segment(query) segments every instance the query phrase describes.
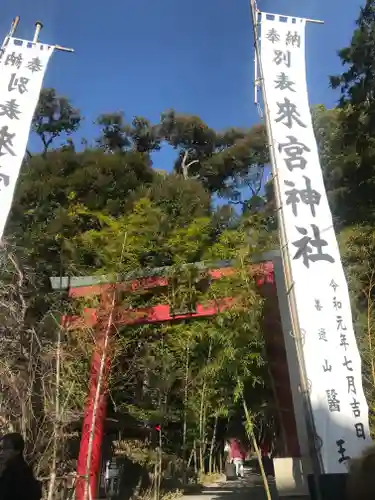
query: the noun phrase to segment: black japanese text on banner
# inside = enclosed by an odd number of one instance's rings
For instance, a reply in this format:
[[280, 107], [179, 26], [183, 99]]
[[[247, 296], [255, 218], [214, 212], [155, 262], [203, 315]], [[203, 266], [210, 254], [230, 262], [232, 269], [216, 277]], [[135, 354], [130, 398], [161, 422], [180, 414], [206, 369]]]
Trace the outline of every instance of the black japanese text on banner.
[[305, 23], [303, 19], [288, 18], [262, 13], [261, 26], [261, 61], [266, 101], [268, 106], [275, 158], [275, 168], [279, 179], [280, 197], [295, 294], [297, 315], [303, 338], [303, 350], [306, 373], [311, 391], [310, 397], [315, 429], [322, 445], [321, 456], [325, 473], [337, 473], [346, 471], [350, 459], [359, 456], [371, 442], [368, 423], [368, 407], [362, 387], [361, 361], [353, 328], [349, 296], [323, 180], [308, 100], [305, 63]]
[[2, 238], [5, 226], [12, 202], [15, 188], [26, 149], [33, 115], [37, 104], [46, 68], [53, 51], [52, 46], [10, 38], [0, 59], [0, 238]]

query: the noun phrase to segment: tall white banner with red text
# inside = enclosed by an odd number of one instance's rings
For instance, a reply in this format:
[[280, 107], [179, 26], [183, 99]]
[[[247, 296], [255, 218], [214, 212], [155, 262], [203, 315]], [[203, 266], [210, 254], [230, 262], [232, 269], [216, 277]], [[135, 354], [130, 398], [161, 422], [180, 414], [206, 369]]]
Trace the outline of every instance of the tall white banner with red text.
[[368, 421], [368, 407], [362, 387], [361, 362], [353, 327], [350, 300], [324, 184], [312, 122], [308, 99], [305, 59], [305, 20], [270, 14], [261, 13], [261, 64], [265, 95], [270, 118], [272, 144], [275, 152], [275, 165], [284, 222], [299, 324], [302, 337], [304, 360], [314, 422], [325, 474], [346, 472], [350, 459], [357, 457], [371, 444]]
[[44, 76], [48, 62], [55, 47], [39, 43], [34, 43], [9, 37], [0, 58], [0, 239], [2, 238], [7, 219], [11, 208], [15, 188], [26, 149], [32, 120], [39, 96]]

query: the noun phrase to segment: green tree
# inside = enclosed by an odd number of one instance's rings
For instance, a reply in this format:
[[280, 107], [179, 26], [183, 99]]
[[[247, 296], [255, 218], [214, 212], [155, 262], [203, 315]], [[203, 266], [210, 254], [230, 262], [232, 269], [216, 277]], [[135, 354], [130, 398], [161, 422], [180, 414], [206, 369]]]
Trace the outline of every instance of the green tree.
[[375, 200], [373, 195], [375, 182], [374, 162], [375, 158], [374, 138], [375, 128], [374, 111], [375, 113], [374, 94], [375, 88], [373, 56], [375, 49], [375, 0], [366, 0], [365, 5], [360, 11], [350, 45], [338, 52], [344, 67], [342, 74], [330, 78], [332, 87], [341, 91], [341, 96], [338, 108], [328, 111], [322, 106], [315, 108], [313, 115], [314, 123], [325, 181], [336, 226], [340, 231], [339, 236], [340, 249], [347, 276], [351, 299], [356, 336], [363, 363], [363, 376], [365, 392], [369, 403], [372, 432], [374, 432], [374, 395], [375, 381], [373, 359], [374, 323], [373, 299], [374, 301], [373, 272], [375, 251], [373, 230], [375, 209]]
[[117, 153], [127, 151], [131, 149], [140, 153], [148, 153], [160, 149], [160, 138], [157, 126], [152, 126], [148, 120], [142, 117], [134, 117], [131, 124], [127, 124], [123, 112], [101, 114], [96, 121], [101, 130], [101, 134], [97, 141], [98, 146], [109, 152]]
[[[340, 114], [339, 126], [340, 128], [341, 170], [334, 183], [333, 189], [341, 191], [335, 196], [337, 203], [336, 209], [343, 224], [361, 223], [365, 221], [370, 222], [374, 220], [375, 209], [374, 205], [375, 161], [375, 105], [374, 101], [375, 83], [375, 70], [373, 62], [373, 55], [375, 51], [375, 0], [366, 0], [365, 6], [361, 10], [356, 23], [357, 27], [353, 34], [350, 46], [339, 51], [339, 56], [346, 69], [341, 75], [331, 77], [331, 84], [333, 88], [339, 88], [341, 92], [340, 106], [343, 110]], [[337, 160], [335, 172], [340, 170]]]
[[375, 231], [373, 226], [362, 226], [347, 227], [339, 234], [339, 240], [342, 258], [345, 266], [350, 292], [356, 338], [361, 355], [363, 365], [362, 367], [364, 390], [369, 404], [371, 431], [375, 434], [375, 311], [374, 307], [375, 291]]
[[264, 166], [269, 160], [265, 131], [263, 126], [255, 126], [249, 130], [245, 130], [233, 128], [222, 132], [217, 132], [211, 128], [198, 117], [189, 115], [179, 114], [172, 109], [162, 114], [161, 118], [160, 135], [179, 152], [175, 165], [175, 170], [185, 178], [192, 177], [198, 178], [211, 193], [219, 193], [233, 199], [238, 199], [239, 188], [248, 187], [253, 195], [258, 195], [262, 187], [263, 173]]
[[[189, 449], [196, 457], [196, 466], [201, 472], [205, 471], [206, 458], [211, 462], [211, 470], [216, 459], [219, 420], [240, 411], [233, 399], [234, 390], [239, 379], [245, 383], [254, 413], [261, 408], [267, 374], [263, 352], [263, 342], [260, 327], [262, 301], [256, 292], [255, 282], [249, 271], [250, 258], [259, 250], [257, 239], [249, 240], [246, 224], [236, 229], [228, 229], [218, 236], [211, 217], [197, 217], [184, 226], [146, 198], [138, 201], [129, 215], [115, 219], [96, 213], [89, 213], [99, 221], [99, 227], [82, 233], [68, 242], [72, 251], [71, 260], [80, 264], [79, 270], [85, 272], [85, 267], [95, 267], [97, 273], [131, 272], [168, 263], [172, 265], [167, 275], [171, 284], [161, 296], [156, 293], [126, 296], [123, 307], [145, 307], [167, 301], [174, 313], [193, 311], [198, 303], [219, 304], [228, 297], [234, 298], [235, 304], [230, 311], [224, 312], [216, 318], [180, 325], [138, 326], [125, 328], [118, 338], [120, 344], [118, 364], [132, 372], [125, 380], [121, 373], [112, 375], [113, 398], [118, 409], [146, 422], [161, 423], [163, 430], [163, 442], [158, 445], [167, 453], [177, 454], [184, 462], [186, 471]], [[205, 257], [214, 260], [239, 258], [238, 267], [232, 276], [207, 288], [207, 272], [196, 267], [195, 263]], [[143, 342], [135, 352], [135, 346], [141, 337]], [[86, 209], [77, 207], [76, 211], [82, 214]], [[117, 261], [121, 249], [121, 264]]]
[[150, 187], [149, 186], [135, 194], [148, 196], [152, 202], [163, 210], [163, 211], [174, 224], [182, 227], [198, 217], [203, 217], [210, 216], [211, 210], [211, 195], [205, 189], [200, 181], [196, 179], [185, 179], [181, 176], [172, 173], [166, 176], [160, 175], [156, 176]]
[[[119, 307], [130, 309], [168, 303], [172, 315], [194, 311], [198, 304], [218, 308], [220, 314], [211, 318], [180, 323], [121, 327], [111, 340], [114, 367], [110, 382], [112, 410], [135, 418], [146, 426], [161, 422], [163, 431], [150, 445], [139, 446], [133, 460], [148, 461], [153, 470], [157, 487], [169, 461], [186, 473], [192, 463], [202, 472], [215, 469], [220, 463], [220, 442], [228, 419], [244, 413], [232, 396], [239, 379], [244, 384], [247, 401], [253, 413], [257, 413], [269, 396], [260, 322], [262, 300], [257, 294], [250, 266], [251, 258], [272, 243], [261, 207], [262, 191], [263, 165], [268, 161], [263, 129], [215, 131], [198, 118], [171, 112], [163, 116], [160, 123], [153, 124], [138, 116], [129, 125], [121, 113], [103, 114], [97, 120], [102, 132], [95, 147], [77, 151], [72, 141], [57, 149], [51, 140], [78, 127], [78, 122], [66, 120], [66, 127], [57, 128], [57, 115], [40, 104], [40, 127], [44, 145], [43, 154], [33, 156], [22, 170], [7, 231], [7, 238], [16, 240], [25, 265], [32, 267], [38, 280], [36, 312], [48, 311], [45, 285], [49, 275], [85, 275], [126, 273], [129, 277], [145, 273], [164, 273], [169, 285], [161, 288], [116, 294]], [[93, 332], [71, 331], [68, 342], [61, 338], [51, 343], [56, 352], [66, 348], [61, 373], [53, 363], [48, 373], [61, 375], [60, 393], [71, 400], [71, 411], [79, 411], [84, 400], [88, 357], [83, 340]], [[159, 149], [164, 140], [177, 149], [179, 156], [173, 173], [163, 175], [152, 169], [151, 153]], [[208, 273], [198, 261], [234, 260], [234, 274], [211, 287]], [[247, 185], [252, 199], [242, 214], [235, 213], [230, 203], [218, 208], [214, 207], [213, 196], [219, 194], [231, 201], [237, 199], [235, 191]], [[96, 299], [82, 299], [74, 305], [77, 315], [86, 307], [98, 305]], [[55, 473], [59, 461], [54, 440], [51, 466]], [[70, 393], [69, 379], [83, 381]], [[230, 310], [223, 310], [227, 296], [233, 299]], [[55, 431], [60, 423], [50, 419]], [[49, 93], [50, 100], [56, 98], [56, 93]]]
[[31, 258], [32, 265], [41, 269], [45, 267], [45, 273], [59, 273], [61, 262], [61, 237], [67, 238], [87, 230], [96, 222], [88, 216], [72, 217], [71, 211], [75, 205], [84, 205], [87, 209], [117, 216], [131, 210], [133, 193], [142, 185], [151, 185], [155, 175], [143, 153], [129, 151], [120, 156], [109, 155], [97, 150], [87, 150], [81, 153], [68, 150], [57, 150], [49, 153], [45, 158], [36, 155], [29, 162], [28, 167], [22, 169], [7, 230], [8, 235], [12, 234], [17, 238], [17, 242]]
[[70, 101], [65, 97], [59, 96], [53, 88], [42, 89], [32, 122], [32, 130], [41, 140], [43, 146], [42, 155], [45, 158], [49, 149], [52, 145], [54, 140], [63, 136], [70, 135], [78, 130], [82, 119], [79, 111], [73, 107]]

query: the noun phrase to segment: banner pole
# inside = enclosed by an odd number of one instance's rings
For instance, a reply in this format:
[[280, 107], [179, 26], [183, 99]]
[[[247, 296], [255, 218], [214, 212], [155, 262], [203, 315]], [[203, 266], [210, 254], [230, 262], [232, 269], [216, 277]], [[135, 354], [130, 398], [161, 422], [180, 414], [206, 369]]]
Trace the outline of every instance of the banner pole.
[[17, 15], [13, 21], [12, 22], [11, 27], [9, 32], [9, 36], [11, 37], [15, 35], [14, 34], [18, 26], [20, 20], [20, 16]]
[[[250, 0], [250, 6], [254, 39], [254, 46], [256, 58], [259, 64], [256, 86], [260, 84], [262, 92], [264, 107], [264, 115], [268, 139], [273, 178], [280, 243], [281, 254], [289, 308], [291, 318], [292, 330], [291, 335], [295, 338], [300, 378], [299, 383], [304, 409], [313, 472], [316, 482], [316, 486], [318, 486], [318, 476], [323, 473], [323, 468], [319, 445], [317, 438], [309, 394], [309, 383], [306, 374], [303, 352], [303, 338], [299, 323], [297, 314], [293, 280], [291, 275], [290, 256], [288, 250], [288, 245], [280, 195], [281, 191], [280, 184], [276, 167], [274, 143], [271, 126], [270, 116], [264, 82], [258, 32], [258, 20], [260, 12], [257, 7], [256, 0]], [[317, 498], [320, 499], [320, 488], [317, 487]], [[323, 21], [305, 20], [321, 24]]]
[[12, 21], [10, 29], [8, 34], [6, 35], [0, 48], [0, 60], [2, 56], [6, 46], [9, 40], [9, 38], [13, 36], [16, 30], [20, 20], [20, 16], [17, 15]]
[[[8, 34], [5, 38], [1, 46], [0, 51], [0, 60], [5, 47], [9, 40], [9, 38], [14, 36], [20, 21], [20, 16], [17, 15], [13, 20]], [[44, 25], [38, 20], [35, 24], [35, 30], [32, 42], [34, 43], [38, 42], [40, 32]], [[74, 49], [66, 47], [59, 45], [54, 45], [55, 50], [63, 52], [74, 53]]]
[[[35, 30], [32, 42], [34, 43], [38, 42], [40, 32], [43, 27], [43, 24], [39, 21], [38, 20], [35, 24]], [[65, 47], [58, 45], [54, 45], [54, 49], [60, 51], [72, 53], [74, 52], [74, 49]]]
[[35, 24], [35, 30], [33, 38], [33, 43], [37, 43], [38, 41], [39, 36], [40, 32], [43, 27], [43, 24], [39, 21], [38, 20]]

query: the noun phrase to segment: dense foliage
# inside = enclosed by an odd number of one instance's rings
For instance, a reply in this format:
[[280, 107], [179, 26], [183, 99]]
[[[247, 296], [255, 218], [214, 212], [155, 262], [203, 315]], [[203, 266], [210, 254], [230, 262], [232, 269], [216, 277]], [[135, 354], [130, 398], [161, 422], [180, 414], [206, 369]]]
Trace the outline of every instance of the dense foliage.
[[[58, 475], [72, 467], [67, 443], [76, 423], [78, 430], [87, 387], [87, 372], [93, 345], [91, 331], [61, 332], [59, 314], [98, 305], [94, 298], [70, 302], [50, 290], [49, 276], [151, 273], [166, 273], [170, 284], [161, 291], [126, 293], [119, 299], [121, 308], [147, 307], [166, 302], [173, 311], [192, 311], [197, 304], [219, 303], [225, 297], [234, 297], [232, 307], [212, 318], [161, 324], [119, 327], [112, 343], [113, 367], [109, 383], [110, 415], [125, 419], [125, 430], [134, 422], [149, 431], [158, 423], [163, 432], [147, 434], [148, 440], [118, 442], [118, 447], [135, 461], [154, 468], [155, 477], [165, 476], [170, 462], [186, 478], [189, 468], [208, 472], [219, 466], [221, 441], [232, 425], [240, 433], [244, 417], [239, 397], [247, 401], [259, 439], [265, 431], [259, 427], [259, 416], [274, 429], [275, 412], [261, 327], [263, 300], [258, 293], [249, 266], [253, 259], [265, 250], [276, 247], [272, 184], [264, 185], [268, 155], [264, 126], [216, 131], [198, 117], [167, 110], [154, 125], [143, 117], [134, 117], [130, 123], [119, 113], [103, 113], [97, 120], [98, 136], [91, 140], [75, 141], [82, 117], [68, 98], [59, 96], [53, 88], [43, 90], [33, 123], [33, 131], [40, 139], [40, 154], [28, 153], [23, 166], [1, 255], [2, 287], [0, 291], [3, 340], [2, 344], [0, 422], [2, 429], [20, 429], [32, 444], [28, 452], [42, 474], [48, 474], [53, 466]], [[363, 360], [364, 386], [371, 410], [372, 431], [375, 423], [374, 315], [375, 215], [375, 100], [375, 0], [368, 0], [361, 11], [350, 46], [338, 52], [344, 66], [343, 74], [331, 78], [331, 85], [342, 90], [337, 109], [313, 108], [313, 117], [323, 171], [350, 289], [357, 337]], [[196, 262], [212, 263], [231, 259], [235, 273], [210, 285], [207, 270]], [[176, 150], [176, 161], [161, 172], [153, 169], [153, 159], [166, 142]], [[6, 339], [9, 331], [13, 334], [11, 342]]]
[[[232, 129], [220, 132], [211, 129], [198, 117], [178, 114], [171, 109], [161, 115], [160, 123], [152, 124], [144, 118], [136, 117], [128, 124], [122, 114], [108, 113], [97, 118], [98, 136], [92, 143], [75, 144], [75, 135], [82, 117], [66, 97], [59, 97], [54, 89], [44, 89], [33, 121], [33, 131], [41, 140], [41, 154], [28, 153], [23, 166], [7, 230], [8, 251], [17, 255], [17, 269], [3, 255], [12, 291], [19, 267], [23, 277], [22, 293], [10, 295], [18, 304], [14, 314], [22, 345], [29, 346], [30, 335], [45, 329], [34, 364], [23, 375], [19, 399], [30, 376], [35, 381], [32, 386], [39, 409], [35, 419], [29, 416], [35, 402], [21, 411], [22, 431], [30, 441], [29, 457], [38, 463], [38, 472], [48, 474], [48, 462], [55, 464], [58, 475], [73, 466], [66, 446], [73, 429], [80, 430], [82, 410], [87, 392], [90, 356], [95, 345], [90, 330], [61, 332], [58, 325], [59, 313], [81, 313], [85, 307], [98, 307], [98, 298], [68, 300], [50, 292], [49, 276], [66, 276], [163, 273], [170, 281], [166, 289], [123, 294], [116, 305], [123, 309], [169, 304], [172, 311], [193, 311], [197, 304], [220, 304], [224, 298], [232, 297], [234, 301], [231, 308], [212, 318], [163, 324], [119, 327], [111, 342], [112, 369], [109, 384], [109, 415], [126, 420], [121, 430], [126, 442], [119, 443], [134, 460], [154, 469], [154, 477], [165, 477], [169, 462], [174, 463], [181, 480], [193, 472], [215, 471], [221, 465], [223, 436], [234, 425], [237, 434], [243, 432], [243, 411], [239, 397], [245, 397], [255, 423], [262, 412], [262, 430], [275, 419], [261, 327], [263, 301], [257, 290], [250, 266], [253, 258], [276, 243], [263, 194], [264, 173], [268, 155], [263, 127], [257, 126], [249, 130]], [[176, 149], [176, 161], [170, 172], [153, 170], [153, 157], [166, 141]], [[208, 271], [198, 262], [214, 263], [220, 261], [232, 261], [234, 274], [210, 285]], [[31, 325], [20, 316], [18, 301], [27, 293], [26, 315], [33, 313], [39, 322]], [[4, 428], [18, 428], [17, 419], [3, 410]], [[126, 435], [133, 432], [139, 439], [131, 449]], [[152, 430], [157, 423], [163, 430], [157, 441]], [[43, 436], [35, 432], [40, 419], [44, 421]], [[215, 207], [214, 197], [222, 198], [223, 206]], [[54, 369], [59, 360], [58, 380]], [[112, 437], [119, 440], [119, 434], [115, 432]]]

